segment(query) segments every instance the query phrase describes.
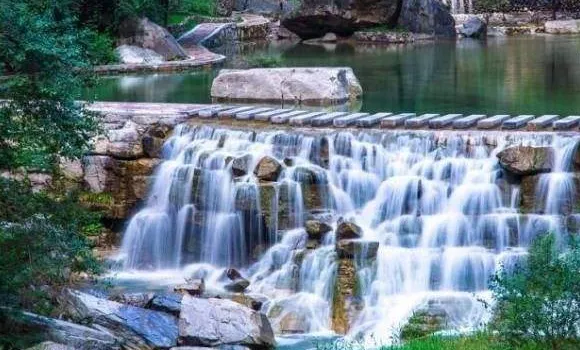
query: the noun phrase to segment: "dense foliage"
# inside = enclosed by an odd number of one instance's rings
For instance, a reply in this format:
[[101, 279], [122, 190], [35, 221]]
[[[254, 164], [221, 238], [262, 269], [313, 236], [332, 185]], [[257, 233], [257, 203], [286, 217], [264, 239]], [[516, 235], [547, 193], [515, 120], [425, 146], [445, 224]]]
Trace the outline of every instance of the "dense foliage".
[[537, 239], [531, 248], [527, 259], [512, 272], [505, 272], [497, 276], [492, 287], [497, 304], [496, 313], [497, 320], [493, 326], [504, 339], [515, 345], [521, 344], [532, 340], [538, 343], [545, 344], [553, 349], [560, 349], [574, 343], [575, 348], [580, 347], [580, 246], [577, 240], [572, 240], [571, 244], [563, 251], [557, 249], [556, 239], [554, 235], [550, 234]]

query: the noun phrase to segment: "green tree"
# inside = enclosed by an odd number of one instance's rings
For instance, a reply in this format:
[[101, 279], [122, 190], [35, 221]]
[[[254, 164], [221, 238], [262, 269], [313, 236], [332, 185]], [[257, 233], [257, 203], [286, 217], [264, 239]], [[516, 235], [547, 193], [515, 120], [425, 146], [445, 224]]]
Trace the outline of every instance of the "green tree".
[[497, 302], [496, 311], [496, 320], [492, 326], [504, 339], [516, 345], [524, 344], [530, 340], [554, 349], [560, 349], [568, 347], [577, 349], [580, 344], [580, 249], [577, 239], [572, 240], [570, 246], [563, 251], [557, 249], [556, 238], [552, 233], [537, 239], [531, 248], [527, 259], [512, 272], [506, 271], [499, 274], [491, 285]]

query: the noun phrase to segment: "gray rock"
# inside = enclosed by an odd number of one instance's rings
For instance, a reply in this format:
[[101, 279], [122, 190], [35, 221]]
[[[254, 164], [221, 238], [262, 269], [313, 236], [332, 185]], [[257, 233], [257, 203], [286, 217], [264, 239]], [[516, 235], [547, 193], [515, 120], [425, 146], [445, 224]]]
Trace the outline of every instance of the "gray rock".
[[[27, 327], [42, 331], [45, 338], [50, 340], [56, 343], [46, 342], [38, 345], [32, 349], [48, 349], [53, 350], [70, 348], [74, 348], [86, 350], [103, 350], [116, 349], [120, 347], [121, 341], [115, 338], [115, 336], [105, 329], [97, 329], [65, 321], [46, 317], [26, 312], [22, 312], [20, 317], [14, 320], [15, 323], [22, 323]], [[45, 347], [40, 346], [46, 343], [52, 343], [44, 345]], [[59, 349], [55, 344], [62, 346]]]
[[188, 281], [187, 285], [181, 285], [174, 287], [174, 291], [183, 294], [187, 294], [195, 296], [199, 296], [203, 294], [205, 290], [205, 283], [203, 279], [195, 279]]
[[517, 175], [532, 175], [540, 173], [550, 172], [553, 165], [553, 150], [549, 147], [516, 146], [514, 146], [503, 150], [497, 154], [500, 166], [510, 173]]
[[115, 301], [120, 303], [137, 307], [144, 307], [151, 301], [155, 294], [151, 293], [139, 292], [134, 293], [124, 293], [119, 295], [115, 295], [109, 298], [110, 300]]
[[41, 343], [27, 349], [28, 350], [75, 350], [76, 348], [66, 345], [47, 341]]
[[167, 313], [178, 316], [181, 308], [182, 295], [178, 294], [163, 294], [161, 295], [155, 295], [146, 307], [150, 309]]
[[130, 45], [121, 45], [114, 50], [121, 63], [128, 64], [159, 64], [165, 61], [163, 56], [154, 51], [153, 50]]
[[270, 324], [265, 315], [232, 301], [224, 299], [200, 299], [185, 295], [182, 301], [182, 307], [179, 320], [179, 340], [181, 345], [206, 346], [239, 345], [244, 345], [253, 348], [271, 348], [275, 346], [275, 338]]
[[247, 175], [249, 168], [250, 162], [252, 161], [252, 157], [250, 154], [235, 158], [232, 162], [232, 167], [231, 165], [232, 173], [235, 176], [243, 176]]
[[471, 38], [481, 39], [486, 37], [487, 31], [487, 24], [483, 20], [478, 17], [474, 16], [470, 16], [466, 22], [461, 26], [459, 31], [463, 36]]
[[352, 0], [348, 1], [338, 0], [311, 0], [307, 1], [301, 1], [299, 6], [295, 10], [283, 17], [282, 23], [286, 28], [300, 36], [303, 40], [322, 37], [329, 32], [335, 33], [341, 36], [350, 36], [356, 31], [361, 29], [384, 24], [395, 23], [397, 14], [398, 1], [394, 0]]
[[64, 294], [62, 303], [67, 314], [74, 319], [81, 321], [89, 320], [94, 324], [107, 328], [117, 337], [123, 340], [123, 347], [139, 349], [168, 348], [176, 345], [178, 333], [177, 319], [173, 316], [160, 312], [134, 307], [103, 299], [75, 290], [67, 289]]
[[211, 96], [219, 101], [232, 101], [247, 102], [276, 103], [285, 101], [289, 102], [316, 105], [352, 102], [362, 97], [362, 88], [351, 68], [344, 67], [332, 68], [319, 67], [321, 68], [262, 68], [243, 70], [221, 70], [212, 83]]
[[186, 59], [190, 58], [173, 36], [164, 28], [154, 23], [145, 17], [140, 19], [129, 19], [122, 23], [119, 28], [119, 43], [122, 45], [131, 45], [153, 50], [167, 61]]
[[576, 34], [580, 33], [580, 20], [576, 19], [574, 20], [559, 20], [549, 21], [545, 22], [544, 26], [545, 28], [545, 32], [549, 34]]
[[224, 285], [224, 289], [225, 289], [232, 292], [240, 293], [244, 291], [250, 285], [249, 281], [243, 278], [238, 278]]
[[446, 6], [439, 0], [403, 0], [401, 12], [398, 22], [403, 28], [415, 33], [423, 33], [446, 37], [456, 37], [455, 21]]

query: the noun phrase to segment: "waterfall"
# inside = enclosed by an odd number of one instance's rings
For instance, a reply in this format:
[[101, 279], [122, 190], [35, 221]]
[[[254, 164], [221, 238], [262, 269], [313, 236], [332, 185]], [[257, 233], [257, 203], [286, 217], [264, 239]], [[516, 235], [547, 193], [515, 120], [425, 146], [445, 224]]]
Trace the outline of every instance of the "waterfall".
[[[498, 269], [513, 269], [535, 236], [549, 230], [566, 234], [563, 216], [574, 212], [575, 188], [571, 166], [578, 142], [576, 137], [544, 133], [470, 133], [406, 131], [374, 132], [306, 132], [233, 130], [217, 127], [181, 125], [166, 142], [163, 152], [165, 160], [158, 168], [145, 206], [128, 223], [122, 245], [123, 275], [171, 274], [184, 278], [204, 278], [210, 289], [222, 290], [224, 270], [235, 266], [251, 283], [246, 293], [264, 301], [262, 308], [278, 333], [329, 333], [335, 328], [337, 303], [347, 291], [337, 284], [351, 277], [352, 296], [347, 307], [348, 336], [367, 342], [391, 343], [410, 316], [419, 310], [437, 309], [446, 319], [445, 327], [455, 330], [473, 330], [488, 321], [491, 315], [482, 300], [490, 302], [489, 280]], [[514, 145], [550, 147], [553, 151], [552, 172], [538, 175], [538, 183], [532, 195], [546, 200], [531, 212], [523, 213], [520, 208], [522, 197], [527, 194], [519, 183], [509, 182], [496, 157], [501, 150]], [[340, 221], [355, 222], [362, 230], [362, 237], [353, 241], [354, 257], [341, 256], [334, 233]], [[262, 178], [254, 171], [266, 156], [274, 160], [267, 170], [280, 168], [276, 180]], [[331, 230], [316, 235], [306, 229], [308, 219], [327, 223]], [[355, 271], [354, 276], [343, 276], [349, 268]]]

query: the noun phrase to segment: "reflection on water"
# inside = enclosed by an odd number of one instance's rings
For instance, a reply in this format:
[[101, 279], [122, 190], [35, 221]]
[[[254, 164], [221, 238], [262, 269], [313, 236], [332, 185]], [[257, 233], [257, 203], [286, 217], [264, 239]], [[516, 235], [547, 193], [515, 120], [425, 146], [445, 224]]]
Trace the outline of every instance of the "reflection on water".
[[[525, 37], [491, 39], [486, 42], [468, 40], [428, 43], [412, 46], [375, 46], [365, 45], [353, 46], [346, 44], [319, 46], [299, 44], [264, 48], [253, 48], [254, 53], [280, 53], [285, 66], [351, 66], [360, 80], [365, 92], [362, 108], [366, 111], [395, 111], [485, 113], [523, 113], [540, 114], [544, 113], [573, 114], [580, 112], [580, 40], [580, 36], [529, 36]], [[212, 70], [193, 73], [118, 77], [104, 79], [96, 89], [87, 92], [87, 96], [102, 100], [174, 102], [210, 102], [209, 92], [212, 80], [217, 72]], [[226, 66], [234, 66], [245, 56], [241, 52], [238, 57], [229, 61]]]

